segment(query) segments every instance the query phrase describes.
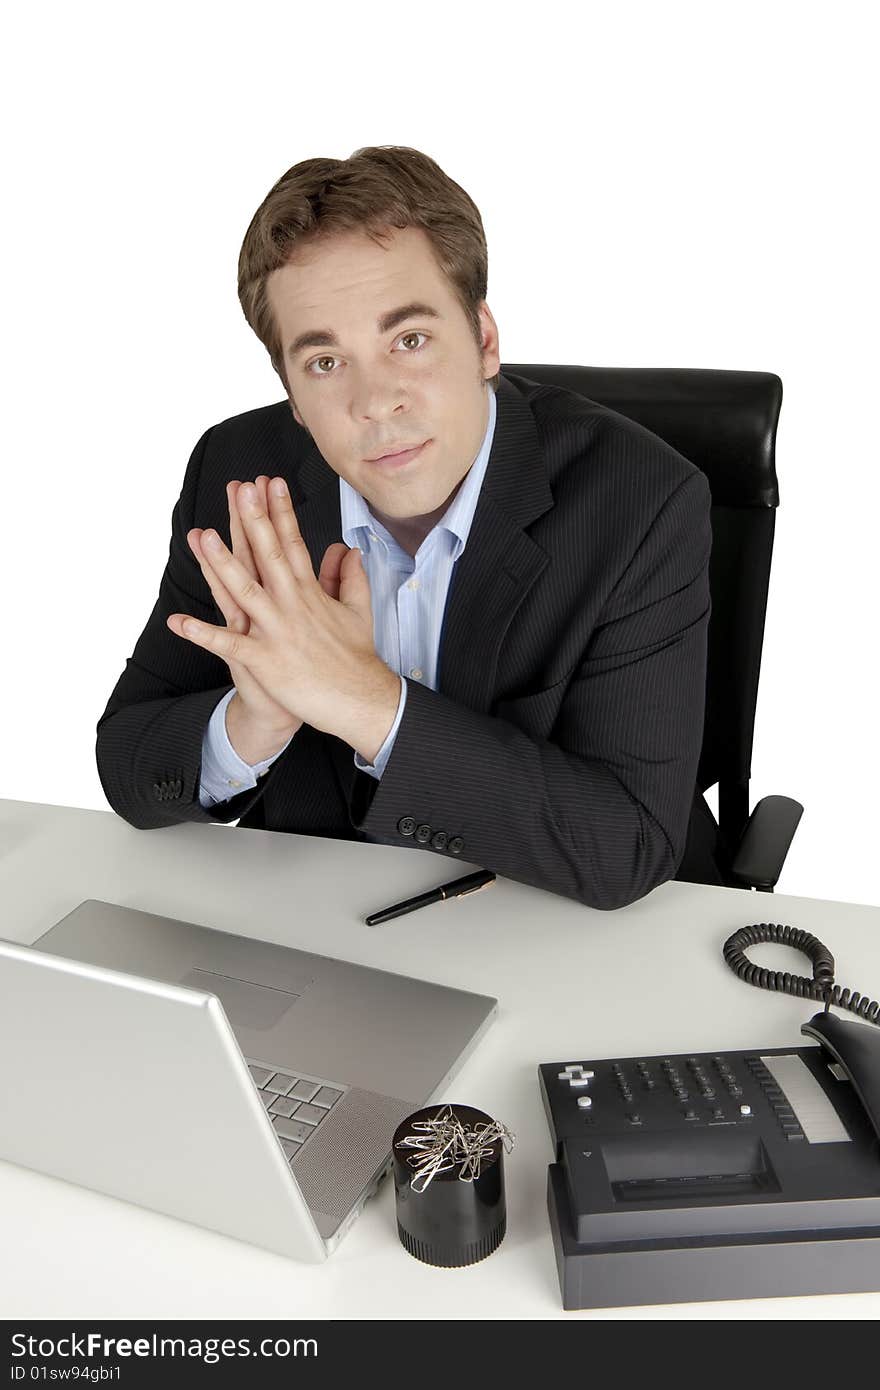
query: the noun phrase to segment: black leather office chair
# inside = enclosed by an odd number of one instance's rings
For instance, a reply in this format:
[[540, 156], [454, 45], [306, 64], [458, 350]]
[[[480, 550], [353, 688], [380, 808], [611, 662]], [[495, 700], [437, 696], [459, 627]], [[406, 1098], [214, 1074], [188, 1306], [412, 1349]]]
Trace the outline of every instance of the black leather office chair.
[[[749, 814], [749, 785], [755, 714], [778, 494], [775, 466], [775, 437], [782, 396], [782, 381], [773, 373], [706, 369], [599, 368], [570, 365], [503, 364], [501, 369], [543, 383], [564, 387], [631, 418], [663, 439], [706, 474], [711, 487], [713, 544], [710, 562], [711, 597], [705, 727], [686, 850], [676, 879], [772, 892], [804, 808], [798, 802], [783, 796], [764, 796]], [[717, 822], [703, 794], [717, 783], [719, 816]]]

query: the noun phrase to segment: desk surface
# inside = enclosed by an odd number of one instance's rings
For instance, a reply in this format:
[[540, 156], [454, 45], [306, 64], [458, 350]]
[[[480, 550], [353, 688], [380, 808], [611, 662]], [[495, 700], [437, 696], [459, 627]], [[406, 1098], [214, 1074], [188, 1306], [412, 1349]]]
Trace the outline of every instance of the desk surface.
[[[535, 1072], [540, 1061], [579, 1056], [603, 1057], [801, 1045], [800, 1024], [814, 1011], [808, 1002], [747, 987], [733, 976], [720, 957], [723, 941], [741, 925], [768, 920], [805, 928], [823, 940], [836, 959], [838, 982], [876, 997], [880, 988], [880, 908], [671, 882], [624, 910], [603, 912], [500, 878], [490, 889], [456, 903], [439, 904], [372, 929], [362, 923], [369, 912], [479, 867], [399, 848], [212, 825], [186, 825], [147, 832], [136, 830], [114, 814], [0, 799], [0, 882], [4, 938], [29, 944], [85, 898], [98, 898], [498, 997], [499, 1016], [442, 1099], [474, 1105], [508, 1124], [517, 1144], [505, 1161], [509, 1228], [499, 1251], [478, 1265], [450, 1272], [420, 1264], [405, 1253], [396, 1236], [393, 1185], [386, 1181], [333, 1255], [321, 1266], [298, 1265], [270, 1252], [0, 1161], [0, 1316], [7, 1318], [501, 1318], [877, 1318], [880, 1293], [563, 1313], [546, 1209], [545, 1184], [552, 1151]], [[761, 946], [750, 955], [767, 966], [809, 974], [806, 960], [780, 947]]]

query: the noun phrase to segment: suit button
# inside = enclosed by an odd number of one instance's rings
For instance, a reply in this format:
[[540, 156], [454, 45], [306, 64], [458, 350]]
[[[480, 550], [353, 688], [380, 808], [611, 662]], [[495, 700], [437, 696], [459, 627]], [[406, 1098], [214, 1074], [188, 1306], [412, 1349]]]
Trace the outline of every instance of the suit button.
[[416, 824], [414, 818], [408, 816], [400, 819], [397, 827], [402, 836], [412, 836], [415, 830]]
[[436, 832], [433, 836], [431, 840], [432, 847], [438, 850], [446, 850], [449, 836], [444, 832]]
[[418, 842], [423, 844], [430, 840], [432, 833], [432, 826], [423, 823], [416, 828], [415, 837]]
[[456, 836], [449, 840], [448, 847], [450, 853], [457, 855], [461, 853], [464, 847], [464, 842], [461, 836]]

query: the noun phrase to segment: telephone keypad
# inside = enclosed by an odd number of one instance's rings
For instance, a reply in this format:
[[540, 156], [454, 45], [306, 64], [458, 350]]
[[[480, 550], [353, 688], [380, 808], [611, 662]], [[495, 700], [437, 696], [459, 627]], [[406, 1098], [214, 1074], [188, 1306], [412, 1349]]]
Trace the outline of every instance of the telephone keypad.
[[598, 1123], [603, 1129], [666, 1128], [680, 1124], [689, 1128], [724, 1126], [752, 1127], [756, 1104], [762, 1095], [777, 1119], [781, 1135], [790, 1141], [804, 1139], [802, 1129], [782, 1089], [758, 1057], [737, 1055], [736, 1067], [722, 1054], [619, 1059], [604, 1061], [543, 1064], [540, 1069], [542, 1086], [555, 1117], [553, 1126], [558, 1134]]

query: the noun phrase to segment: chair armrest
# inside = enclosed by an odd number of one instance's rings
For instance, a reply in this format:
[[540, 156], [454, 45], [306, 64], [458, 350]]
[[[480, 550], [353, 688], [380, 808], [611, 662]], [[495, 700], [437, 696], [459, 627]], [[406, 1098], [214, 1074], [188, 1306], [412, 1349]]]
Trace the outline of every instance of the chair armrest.
[[786, 796], [768, 795], [756, 804], [743, 831], [731, 868], [732, 875], [745, 885], [764, 891], [771, 891], [777, 882], [789, 848], [804, 809], [800, 803]]

